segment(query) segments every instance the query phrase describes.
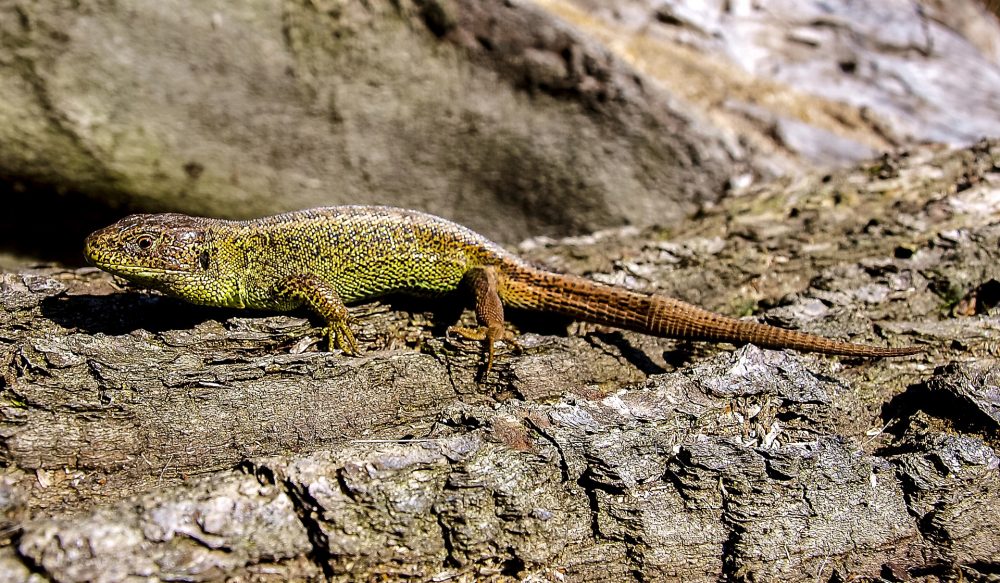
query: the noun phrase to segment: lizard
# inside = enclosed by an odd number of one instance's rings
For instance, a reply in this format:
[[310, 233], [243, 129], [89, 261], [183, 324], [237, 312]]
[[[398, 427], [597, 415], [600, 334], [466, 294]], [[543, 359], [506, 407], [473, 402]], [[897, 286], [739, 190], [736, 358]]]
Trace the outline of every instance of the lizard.
[[561, 274], [538, 268], [469, 228], [427, 213], [385, 206], [346, 205], [303, 210], [250, 220], [224, 220], [169, 213], [131, 215], [86, 237], [85, 254], [91, 264], [126, 280], [200, 305], [285, 311], [307, 306], [323, 318], [330, 349], [336, 347], [348, 354], [359, 354], [347, 305], [389, 294], [441, 295], [465, 288], [472, 292], [478, 327], [452, 327], [450, 331], [484, 344], [485, 374], [493, 367], [495, 341], [514, 339], [505, 329], [504, 307], [548, 311], [581, 320], [662, 337], [741, 344], [752, 343], [761, 347], [870, 358], [903, 356], [923, 352], [919, 346], [883, 347], [857, 344], [756, 322], [727, 317], [666, 296], [607, 285], [580, 276]]

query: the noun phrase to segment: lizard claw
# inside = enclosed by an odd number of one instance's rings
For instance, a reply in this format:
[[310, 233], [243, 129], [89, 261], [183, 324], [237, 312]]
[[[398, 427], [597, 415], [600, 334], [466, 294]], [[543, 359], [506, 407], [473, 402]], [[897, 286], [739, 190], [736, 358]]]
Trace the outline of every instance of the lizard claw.
[[475, 341], [482, 341], [486, 339], [486, 327], [473, 328], [461, 326], [453, 326], [448, 328], [447, 333], [453, 333], [465, 339]]
[[495, 350], [494, 345], [497, 340], [501, 340], [507, 343], [517, 352], [522, 352], [522, 347], [515, 341], [515, 335], [511, 332], [506, 330], [501, 326], [483, 326], [476, 328], [457, 326], [450, 327], [448, 331], [466, 339], [475, 341], [484, 342], [483, 352], [485, 353], [486, 361], [482, 373], [483, 377], [490, 372], [493, 363]]
[[345, 321], [340, 321], [336, 322], [331, 322], [327, 328], [327, 333], [329, 341], [329, 348], [331, 351], [336, 348], [351, 356], [356, 356], [360, 353], [359, 346], [355, 337], [349, 326], [349, 322]]

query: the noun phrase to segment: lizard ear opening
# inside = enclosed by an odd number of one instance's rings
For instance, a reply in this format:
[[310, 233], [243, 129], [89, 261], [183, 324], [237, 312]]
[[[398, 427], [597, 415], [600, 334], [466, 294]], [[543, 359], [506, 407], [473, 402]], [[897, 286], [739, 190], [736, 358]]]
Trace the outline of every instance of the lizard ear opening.
[[210, 264], [210, 256], [207, 250], [202, 251], [198, 258], [199, 264], [202, 269], [208, 271]]

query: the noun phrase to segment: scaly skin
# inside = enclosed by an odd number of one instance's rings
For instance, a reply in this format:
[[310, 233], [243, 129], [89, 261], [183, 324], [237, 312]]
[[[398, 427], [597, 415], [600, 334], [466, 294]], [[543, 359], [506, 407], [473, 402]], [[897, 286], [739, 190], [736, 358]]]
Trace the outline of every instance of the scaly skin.
[[393, 293], [433, 295], [451, 293], [465, 286], [473, 292], [480, 329], [455, 328], [457, 333], [485, 342], [487, 354], [486, 371], [492, 364], [493, 342], [505, 337], [503, 306], [553, 312], [595, 323], [623, 328], [658, 336], [735, 343], [753, 343], [763, 347], [865, 357], [904, 356], [922, 351], [916, 347], [875, 348], [721, 316], [668, 297], [613, 287], [579, 277], [556, 274], [533, 267], [468, 228], [425, 213], [389, 207], [343, 206], [300, 211], [248, 221], [231, 221], [172, 214], [133, 215], [90, 235], [85, 242], [86, 257], [96, 266], [131, 281], [195, 303], [224, 307], [290, 310], [306, 304], [325, 318], [332, 343], [350, 353], [358, 352], [345, 305]]

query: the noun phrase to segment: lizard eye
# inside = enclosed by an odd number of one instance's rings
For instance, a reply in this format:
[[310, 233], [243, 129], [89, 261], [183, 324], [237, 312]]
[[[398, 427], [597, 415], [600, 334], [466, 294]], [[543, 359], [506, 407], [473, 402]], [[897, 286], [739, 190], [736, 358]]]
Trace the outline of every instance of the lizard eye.
[[153, 238], [148, 235], [142, 235], [137, 238], [136, 243], [139, 248], [143, 250], [149, 249], [153, 243]]

